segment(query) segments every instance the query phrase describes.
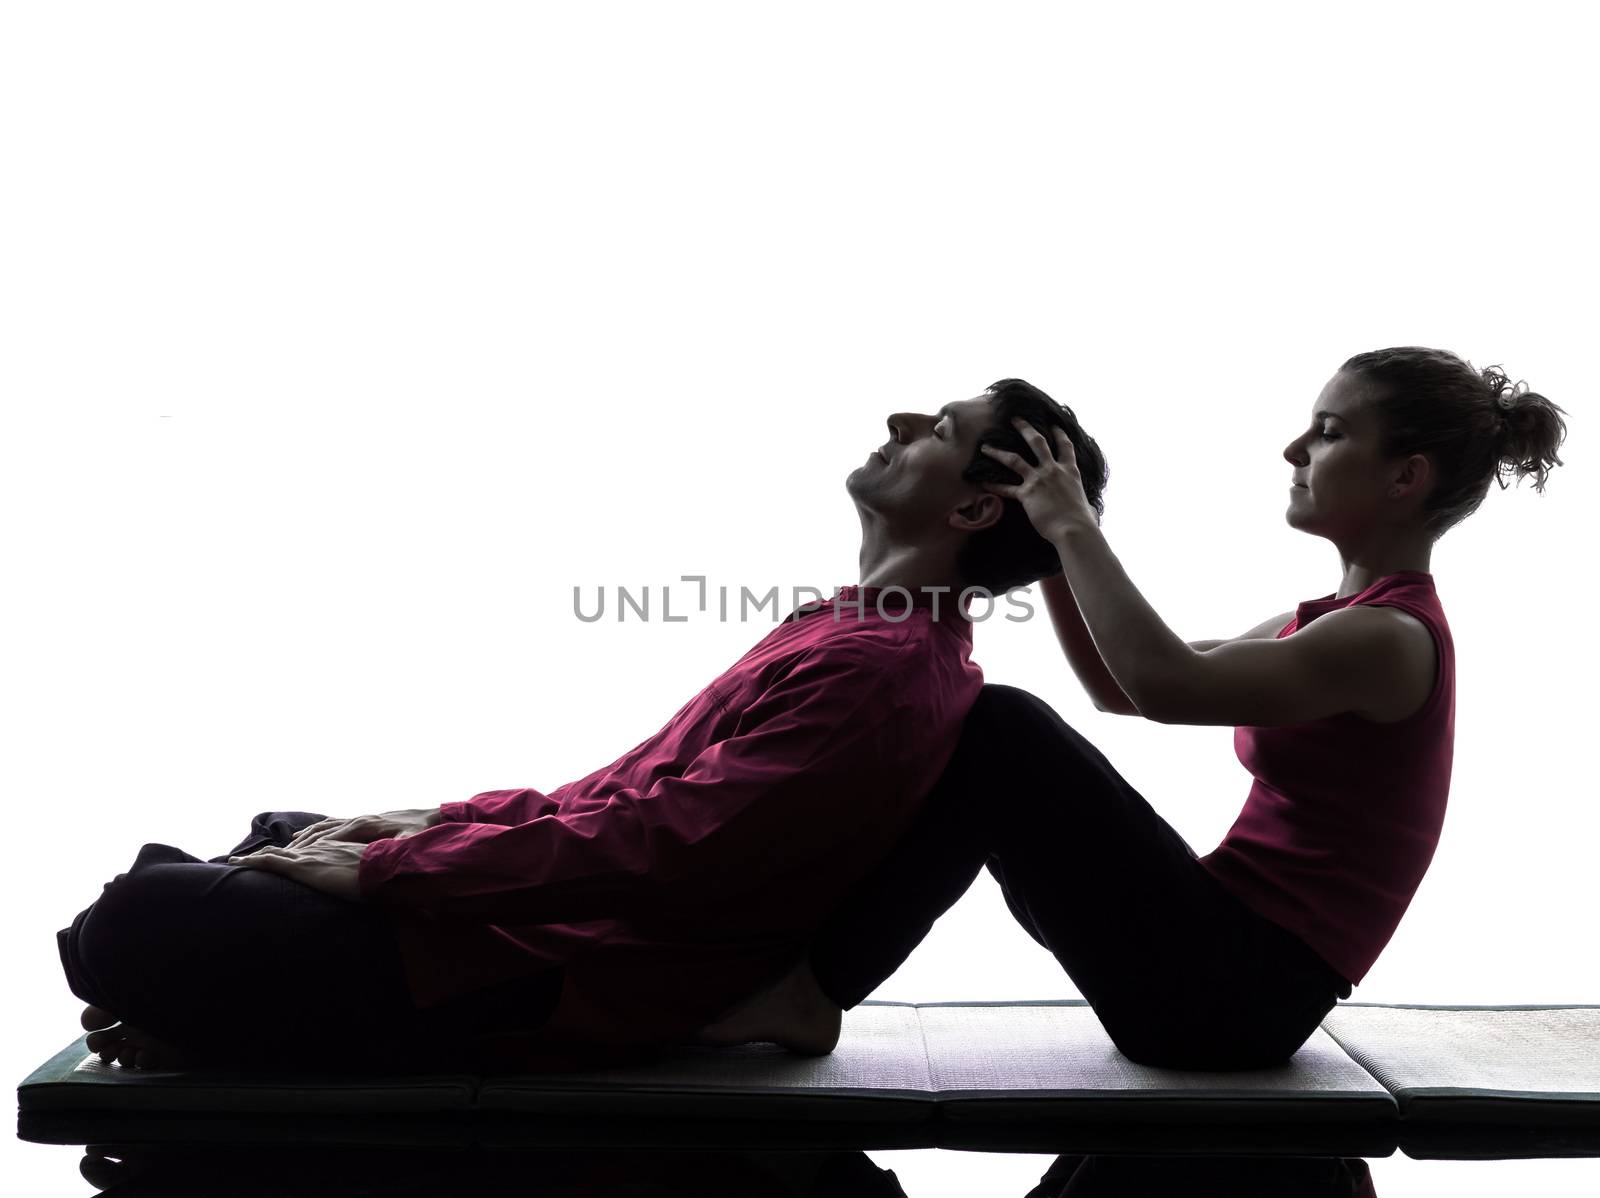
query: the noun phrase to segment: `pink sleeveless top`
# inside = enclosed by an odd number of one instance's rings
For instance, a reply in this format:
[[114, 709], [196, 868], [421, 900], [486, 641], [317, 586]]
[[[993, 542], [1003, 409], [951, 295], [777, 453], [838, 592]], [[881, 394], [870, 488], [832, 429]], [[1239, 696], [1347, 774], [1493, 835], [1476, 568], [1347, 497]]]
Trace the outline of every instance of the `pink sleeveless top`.
[[1361, 592], [1339, 599], [1331, 595], [1301, 603], [1294, 618], [1277, 636], [1285, 637], [1325, 613], [1359, 603], [1398, 607], [1428, 626], [1436, 644], [1437, 666], [1434, 688], [1419, 711], [1399, 722], [1378, 723], [1347, 713], [1294, 725], [1235, 728], [1235, 753], [1254, 779], [1244, 808], [1219, 846], [1199, 861], [1226, 888], [1255, 912], [1296, 934], [1352, 985], [1359, 983], [1393, 935], [1434, 854], [1445, 813], [1453, 756], [1455, 670], [1452, 638], [1429, 572], [1405, 571], [1383, 577]]

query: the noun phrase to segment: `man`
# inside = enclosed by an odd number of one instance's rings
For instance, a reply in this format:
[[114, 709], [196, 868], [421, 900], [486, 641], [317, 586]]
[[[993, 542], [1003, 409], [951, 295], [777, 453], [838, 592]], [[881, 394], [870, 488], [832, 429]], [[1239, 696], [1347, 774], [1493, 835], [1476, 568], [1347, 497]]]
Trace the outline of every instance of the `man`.
[[595, 1053], [696, 1039], [717, 1043], [770, 1038], [801, 1051], [828, 1052], [838, 1037], [838, 1008], [805, 998], [806, 948], [827, 915], [893, 846], [938, 778], [982, 682], [960, 593], [970, 587], [996, 594], [1060, 570], [1053, 546], [1036, 534], [1020, 504], [985, 491], [984, 484], [1017, 478], [978, 449], [985, 443], [1028, 454], [1012, 418], [1069, 435], [1090, 500], [1098, 509], [1106, 464], [1071, 412], [1022, 380], [1009, 379], [932, 414], [896, 413], [888, 418], [889, 439], [845, 480], [861, 519], [860, 583], [795, 611], [654, 734], [604, 768], [546, 794], [530, 789], [491, 791], [439, 808], [329, 821], [307, 813], [265, 813], [233, 855], [203, 862], [169, 846], [150, 845], [58, 939], [70, 987], [86, 1001], [91, 1050], [141, 1068], [217, 1059], [286, 1063], [337, 1049], [343, 1059], [376, 1066], [462, 1059], [533, 1062], [543, 1053]]

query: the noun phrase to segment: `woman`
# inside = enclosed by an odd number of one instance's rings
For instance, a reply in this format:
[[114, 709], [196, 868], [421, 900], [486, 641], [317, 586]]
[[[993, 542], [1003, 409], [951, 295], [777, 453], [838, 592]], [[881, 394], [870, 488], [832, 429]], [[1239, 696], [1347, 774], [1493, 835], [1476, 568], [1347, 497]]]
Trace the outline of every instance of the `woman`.
[[858, 1002], [895, 969], [986, 864], [1022, 926], [1057, 957], [1124, 1055], [1147, 1065], [1221, 1069], [1263, 1067], [1286, 1061], [1362, 978], [1392, 935], [1431, 859], [1443, 820], [1453, 754], [1454, 646], [1429, 568], [1433, 542], [1477, 508], [1492, 481], [1532, 475], [1540, 492], [1566, 431], [1559, 407], [1492, 367], [1479, 372], [1451, 353], [1407, 346], [1352, 356], [1321, 390], [1308, 425], [1283, 450], [1291, 469], [1289, 525], [1334, 542], [1343, 570], [1337, 591], [1270, 618], [1236, 639], [1182, 643], [1145, 601], [1105, 542], [1065, 437], [1020, 425], [1033, 457], [983, 447], [1019, 480], [987, 487], [1022, 502], [1035, 528], [1058, 548], [1063, 572], [1043, 585], [1054, 625], [1072, 668], [1101, 710], [1179, 724], [1235, 725], [1235, 752], [1255, 779], [1241, 813], [1218, 849], [1200, 858], [1083, 736], [1031, 693], [987, 685], [965, 724], [959, 747], [908, 838], [833, 918], [811, 953], [816, 989], [784, 995], [789, 1009], [812, 1021]]

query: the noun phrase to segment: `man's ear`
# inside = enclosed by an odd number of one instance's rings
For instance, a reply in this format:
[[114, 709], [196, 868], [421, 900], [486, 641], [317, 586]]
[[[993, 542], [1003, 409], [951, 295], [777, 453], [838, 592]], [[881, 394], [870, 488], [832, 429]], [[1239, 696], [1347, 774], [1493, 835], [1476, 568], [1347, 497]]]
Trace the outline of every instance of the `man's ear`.
[[1004, 510], [1004, 498], [984, 490], [951, 510], [948, 522], [951, 527], [961, 531], [974, 532], [998, 524]]

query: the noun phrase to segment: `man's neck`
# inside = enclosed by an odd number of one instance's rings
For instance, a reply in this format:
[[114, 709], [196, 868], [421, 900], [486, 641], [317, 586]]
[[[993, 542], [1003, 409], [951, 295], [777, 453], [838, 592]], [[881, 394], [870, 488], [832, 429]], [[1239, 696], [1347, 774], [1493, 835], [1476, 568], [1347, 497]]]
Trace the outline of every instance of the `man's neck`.
[[894, 546], [875, 551], [864, 543], [859, 560], [860, 586], [884, 587], [899, 586], [914, 594], [926, 588], [948, 588], [951, 594], [958, 594], [962, 585], [948, 555], [931, 553], [927, 548], [911, 546]]

